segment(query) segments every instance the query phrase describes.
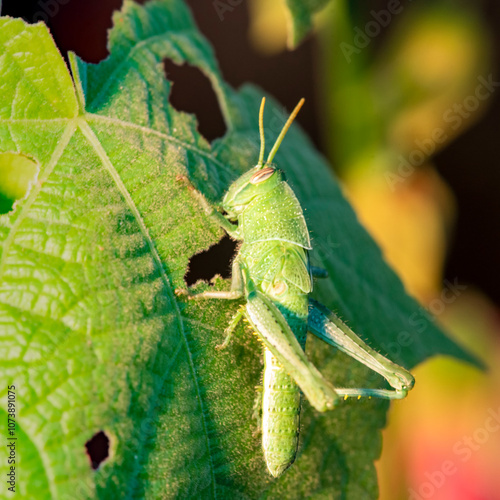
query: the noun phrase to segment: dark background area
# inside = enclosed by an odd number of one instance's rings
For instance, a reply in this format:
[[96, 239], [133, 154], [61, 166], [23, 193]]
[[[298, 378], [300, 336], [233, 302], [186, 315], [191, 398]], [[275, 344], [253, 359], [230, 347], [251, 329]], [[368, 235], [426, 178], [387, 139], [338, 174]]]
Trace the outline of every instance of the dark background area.
[[[487, 293], [498, 305], [500, 301], [500, 286], [498, 258], [500, 254], [500, 239], [495, 221], [500, 221], [500, 171], [498, 164], [500, 117], [500, 93], [495, 93], [483, 118], [434, 158], [435, 166], [454, 192], [458, 206], [458, 218], [445, 268], [446, 277], [450, 279], [460, 275], [460, 281], [471, 284]], [[314, 65], [318, 47], [313, 37], [309, 37], [297, 50], [269, 57], [257, 53], [248, 42], [248, 10], [245, 0], [237, 5], [220, 20], [212, 1], [188, 0], [199, 27], [212, 44], [225, 79], [236, 88], [247, 81], [257, 84], [272, 94], [288, 109], [292, 109], [301, 97], [306, 97], [307, 104], [297, 119], [321, 151], [326, 149], [321, 141], [319, 110], [321, 105], [317, 100], [318, 75]], [[107, 30], [112, 26], [111, 13], [121, 7], [121, 0], [4, 0], [2, 14], [23, 18], [28, 22], [46, 21], [62, 53], [72, 50], [87, 61], [97, 62], [106, 57]], [[197, 114], [200, 131], [209, 141], [224, 134], [225, 129], [215, 97], [208, 82], [198, 70], [184, 66], [180, 68], [167, 60], [166, 71], [173, 83], [172, 102], [176, 108]], [[481, 1], [485, 21], [490, 27], [494, 43], [494, 79], [500, 81], [500, 7], [498, 0]], [[372, 9], [383, 8], [387, 2], [376, 0], [357, 4], [368, 12]]]

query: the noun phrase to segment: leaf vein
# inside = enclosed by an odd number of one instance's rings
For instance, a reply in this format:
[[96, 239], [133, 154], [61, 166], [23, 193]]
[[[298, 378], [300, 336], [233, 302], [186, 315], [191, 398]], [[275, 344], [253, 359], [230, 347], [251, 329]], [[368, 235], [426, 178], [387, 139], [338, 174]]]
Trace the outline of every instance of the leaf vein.
[[88, 117], [101, 121], [110, 122], [128, 128], [141, 131], [145, 134], [150, 134], [169, 142], [180, 145], [185, 149], [192, 151], [197, 154], [206, 158], [223, 169], [232, 174], [233, 170], [227, 165], [219, 160], [210, 152], [202, 150], [193, 145], [175, 137], [147, 127], [122, 120], [92, 113], [87, 113]]

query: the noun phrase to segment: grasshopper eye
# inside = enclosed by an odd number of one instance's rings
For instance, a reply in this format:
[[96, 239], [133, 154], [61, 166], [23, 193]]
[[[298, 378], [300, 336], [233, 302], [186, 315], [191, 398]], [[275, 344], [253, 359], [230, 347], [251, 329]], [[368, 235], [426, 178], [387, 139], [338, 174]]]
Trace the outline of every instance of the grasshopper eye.
[[257, 172], [251, 177], [250, 182], [250, 183], [255, 184], [257, 184], [263, 182], [268, 179], [273, 175], [275, 171], [273, 167], [267, 167]]

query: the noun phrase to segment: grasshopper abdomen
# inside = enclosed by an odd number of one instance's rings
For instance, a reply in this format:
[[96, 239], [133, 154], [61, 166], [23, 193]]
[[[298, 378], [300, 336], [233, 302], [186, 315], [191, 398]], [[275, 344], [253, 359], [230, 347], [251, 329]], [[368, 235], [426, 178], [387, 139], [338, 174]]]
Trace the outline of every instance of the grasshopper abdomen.
[[274, 477], [278, 477], [294, 462], [298, 446], [300, 419], [301, 395], [300, 389], [291, 377], [286, 372], [273, 354], [269, 350], [265, 349], [264, 361], [265, 365], [263, 381], [264, 386], [262, 404], [262, 443], [265, 460], [269, 471]]

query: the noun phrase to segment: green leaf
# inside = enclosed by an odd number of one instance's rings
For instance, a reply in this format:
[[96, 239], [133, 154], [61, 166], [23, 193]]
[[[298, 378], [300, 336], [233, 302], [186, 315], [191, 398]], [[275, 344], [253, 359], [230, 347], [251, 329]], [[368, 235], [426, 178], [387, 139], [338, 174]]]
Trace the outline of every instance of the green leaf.
[[288, 23], [288, 46], [291, 48], [296, 48], [312, 28], [313, 24], [313, 15], [321, 10], [327, 5], [330, 0], [284, 0], [287, 11]]
[[[15, 384], [18, 445], [17, 498], [327, 498], [377, 498], [375, 460], [379, 455], [387, 405], [379, 401], [350, 401], [321, 416], [304, 403], [300, 453], [294, 466], [276, 482], [267, 473], [251, 412], [261, 371], [261, 347], [243, 327], [225, 352], [214, 350], [237, 304], [223, 301], [188, 302], [175, 298], [174, 289], [182, 285], [190, 257], [221, 239], [222, 231], [209, 222], [189, 192], [175, 177], [187, 174], [212, 201], [220, 198], [232, 180], [256, 161], [258, 154], [257, 114], [262, 91], [248, 85], [235, 92], [222, 79], [209, 44], [198, 31], [181, 0], [163, 0], [140, 6], [126, 0], [121, 12], [115, 14], [108, 59], [97, 65], [87, 64], [70, 53], [71, 76], [45, 27], [7, 18], [0, 18], [0, 152], [21, 155], [36, 162], [39, 173], [26, 198], [18, 201], [13, 212], [0, 216], [0, 312], [1, 400], [6, 401], [7, 385]], [[400, 281], [384, 262], [379, 250], [356, 219], [325, 162], [295, 124], [275, 159], [284, 170], [304, 207], [313, 239], [313, 261], [326, 267], [331, 278], [318, 284], [314, 295], [343, 316], [373, 346], [392, 353], [391, 358], [410, 367], [437, 352], [471, 359], [443, 334], [404, 291]], [[165, 58], [198, 66], [211, 81], [228, 127], [227, 135], [210, 145], [198, 132], [195, 117], [176, 110], [168, 103], [170, 84], [164, 77], [161, 61]], [[307, 353], [334, 384], [355, 386], [384, 384], [363, 367], [326, 346], [312, 340]], [[109, 458], [93, 471], [84, 444], [102, 430], [110, 440]], [[276, 119], [279, 106], [271, 99], [265, 114], [267, 141], [275, 139], [281, 126]], [[219, 278], [215, 286], [227, 288], [230, 284]]]

